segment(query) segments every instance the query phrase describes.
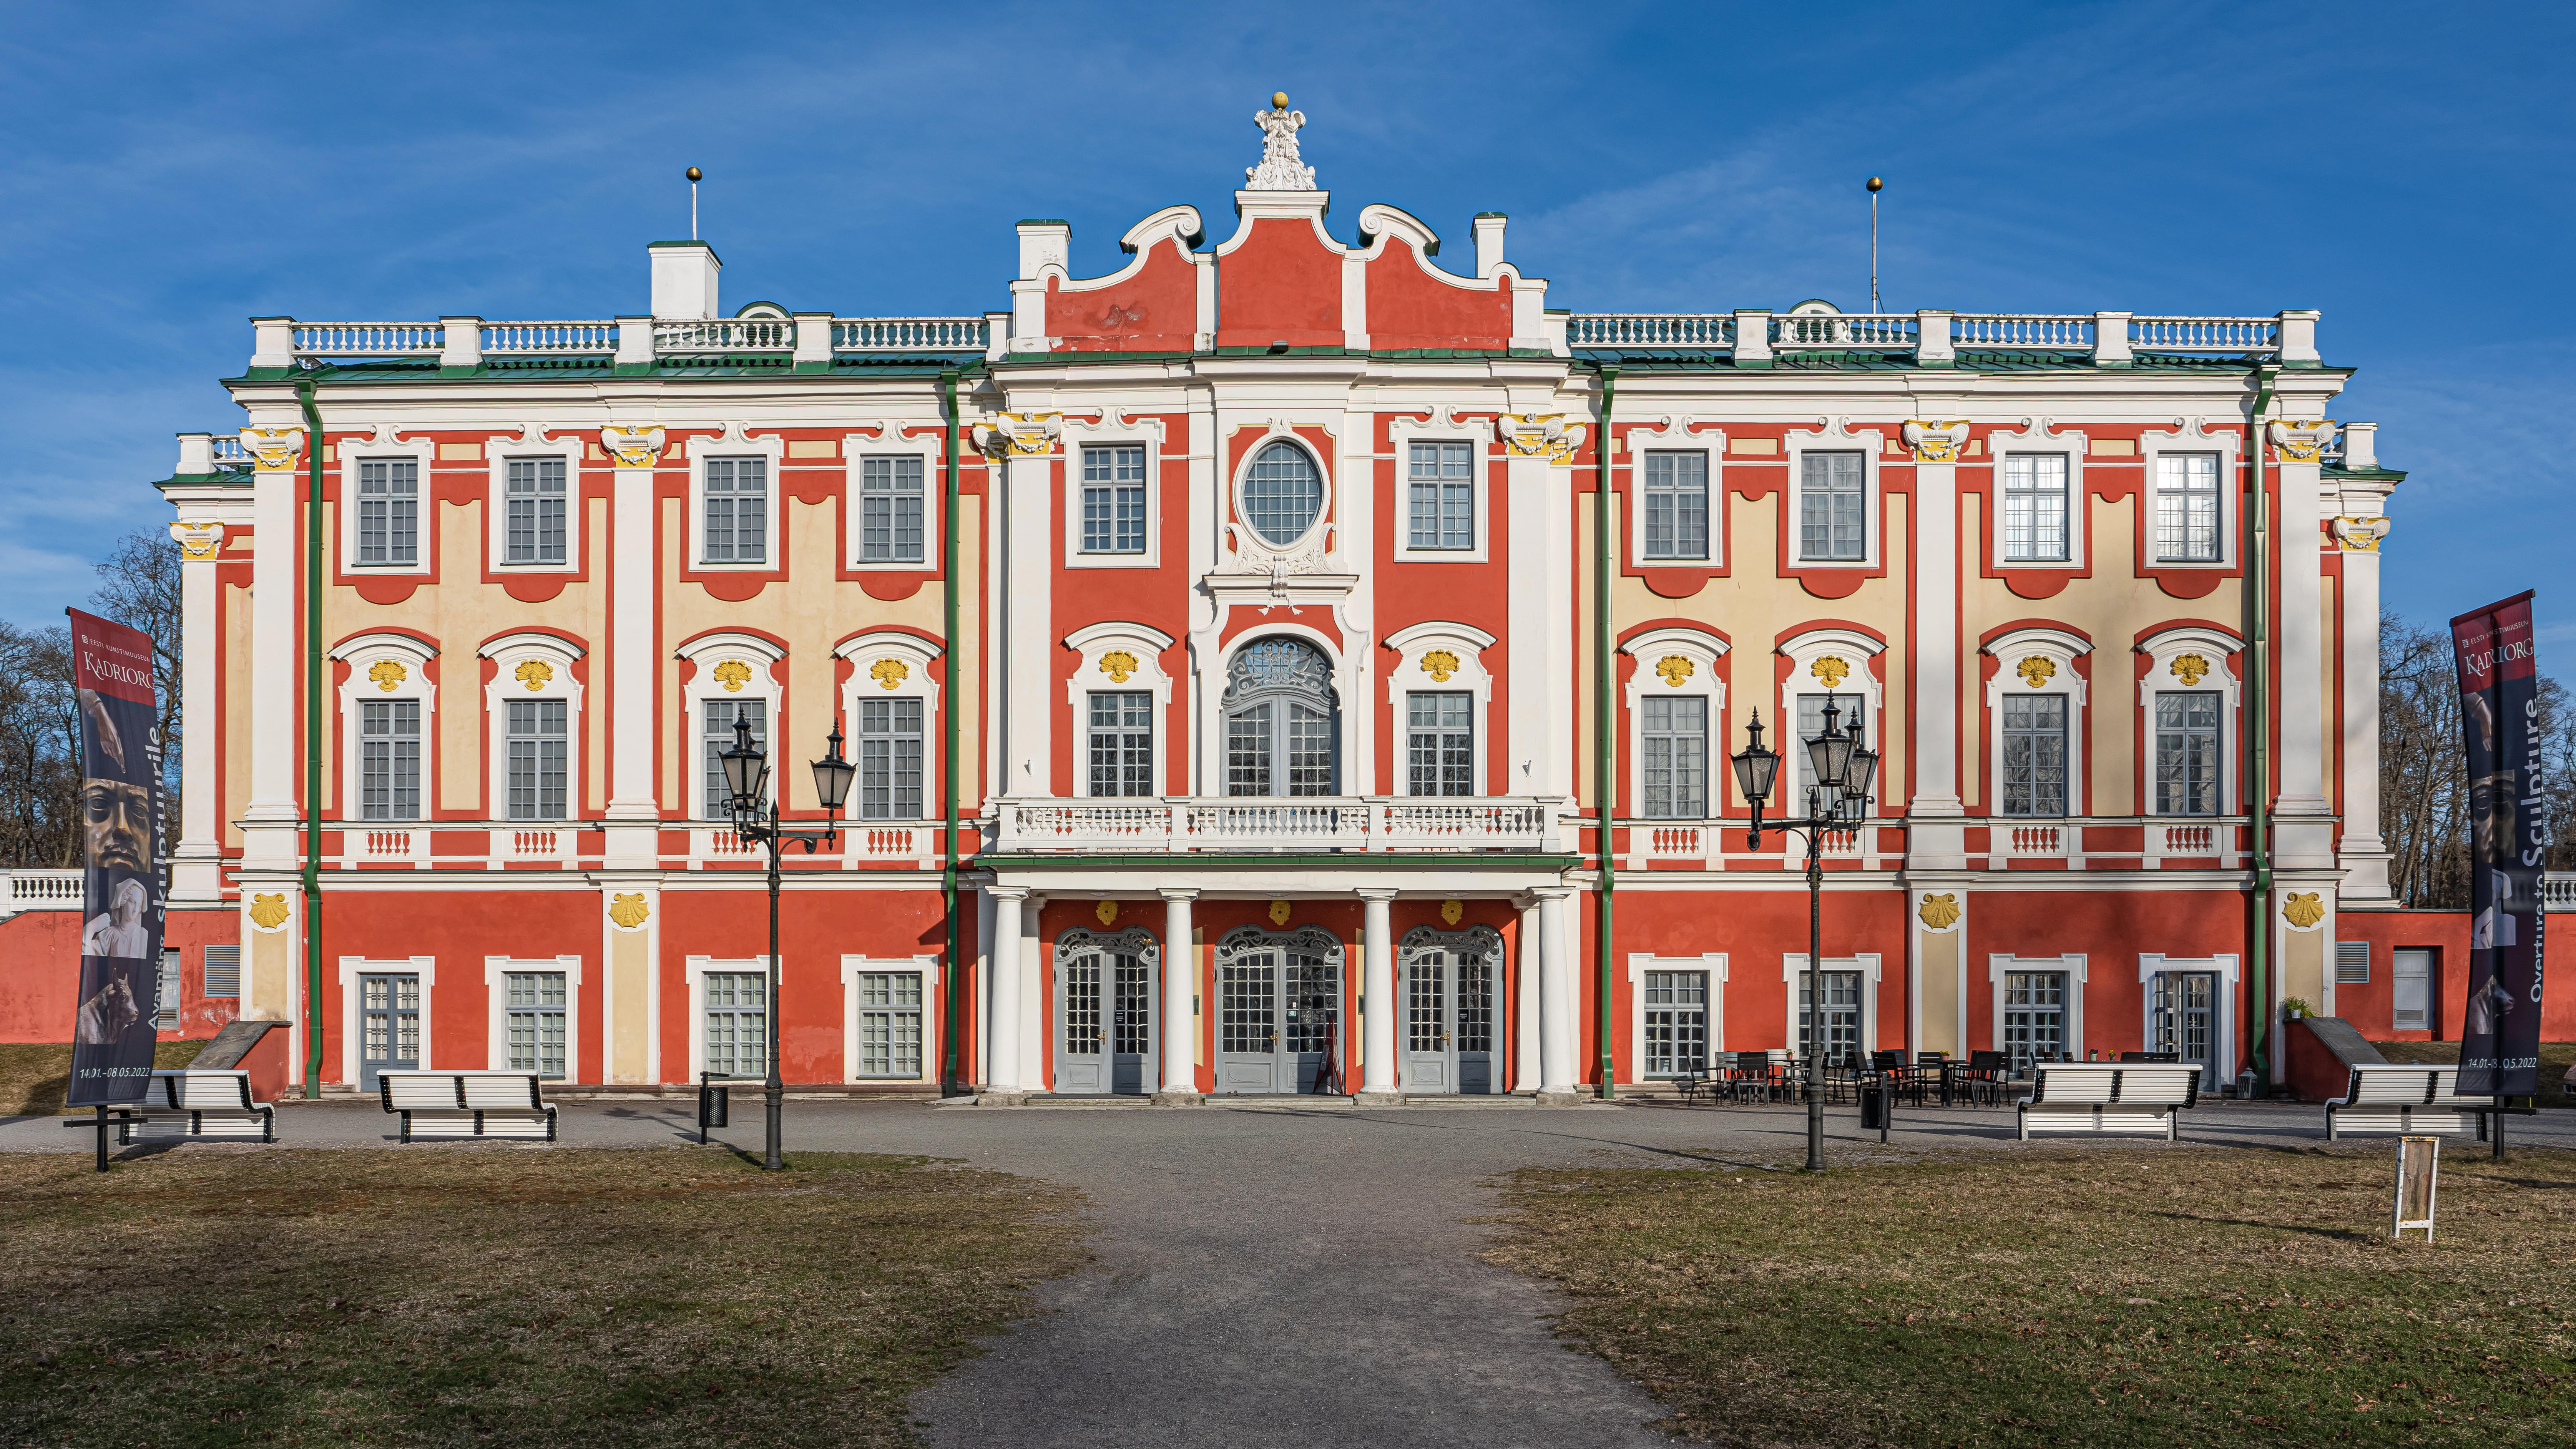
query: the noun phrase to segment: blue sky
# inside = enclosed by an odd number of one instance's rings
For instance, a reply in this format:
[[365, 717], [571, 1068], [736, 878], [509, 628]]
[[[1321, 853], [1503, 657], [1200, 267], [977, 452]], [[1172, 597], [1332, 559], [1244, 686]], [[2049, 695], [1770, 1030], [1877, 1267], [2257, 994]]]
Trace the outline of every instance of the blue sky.
[[2544, 639], [2576, 647], [2576, 591], [2554, 587], [2566, 529], [2524, 509], [2566, 497], [2565, 430], [2576, 346], [2567, 306], [2575, 22], [2567, 8], [2059, 4], [1979, 7], [1209, 4], [1111, 6], [0, 6], [0, 319], [0, 420], [13, 444], [0, 464], [0, 619], [42, 625], [91, 592], [91, 563], [117, 535], [170, 517], [144, 482], [169, 472], [174, 431], [238, 425], [216, 381], [244, 365], [254, 313], [335, 319], [603, 317], [645, 305], [644, 242], [687, 233], [686, 165], [705, 168], [704, 232], [724, 256], [726, 307], [766, 296], [803, 311], [957, 313], [1006, 307], [1017, 217], [1068, 217], [1080, 270], [1114, 266], [1116, 237], [1151, 208], [1191, 201], [1219, 225], [1260, 141], [1250, 114], [1277, 88], [1310, 116], [1303, 143], [1345, 236], [1362, 203], [1401, 204], [1465, 251], [1474, 211], [1511, 213], [1510, 255], [1575, 309], [1724, 310], [1822, 297], [1867, 303], [1866, 175], [1886, 176], [1882, 278], [1888, 307], [2241, 314], [2319, 307], [2326, 360], [2361, 369], [2338, 413], [2381, 423], [2382, 460], [2409, 471], [2384, 572], [2388, 602], [2424, 624], [2522, 587], [2538, 587]]

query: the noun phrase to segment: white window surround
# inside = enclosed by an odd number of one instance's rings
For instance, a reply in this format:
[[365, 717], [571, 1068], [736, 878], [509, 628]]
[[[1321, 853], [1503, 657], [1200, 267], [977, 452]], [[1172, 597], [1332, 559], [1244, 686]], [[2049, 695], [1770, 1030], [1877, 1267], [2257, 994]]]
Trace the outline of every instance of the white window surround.
[[2235, 1003], [2238, 995], [2239, 957], [2232, 952], [2201, 958], [2172, 957], [2142, 952], [2139, 957], [2140, 1003], [2140, 1050], [2153, 1050], [2152, 979], [2161, 972], [2205, 971], [2218, 975], [2215, 1004], [2217, 1020], [2214, 1033], [2215, 1080], [2205, 1081], [2201, 1090], [2211, 1093], [2224, 1081], [2232, 1080], [2229, 1069], [2237, 1060]]
[[[1448, 621], [1431, 621], [1408, 626], [1388, 634], [1381, 643], [1398, 654], [1398, 661], [1386, 676], [1392, 738], [1402, 741], [1406, 733], [1405, 696], [1415, 692], [1467, 691], [1471, 694], [1474, 796], [1490, 795], [1488, 759], [1494, 742], [1488, 732], [1493, 679], [1480, 654], [1496, 644], [1494, 636], [1472, 626]], [[1435, 679], [1424, 667], [1423, 659], [1435, 650], [1454, 654], [1457, 664], [1446, 680]], [[1404, 770], [1403, 751], [1399, 749], [1393, 769]]]
[[[1989, 810], [1995, 820], [2068, 818], [2089, 815], [2092, 803], [2085, 745], [2090, 726], [2088, 682], [2074, 666], [2075, 659], [2092, 651], [2093, 646], [2071, 632], [2043, 627], [2012, 630], [1984, 644], [1979, 652], [1997, 658], [1999, 668], [1985, 683], [1986, 747], [1985, 788]], [[2067, 695], [2067, 796], [2065, 817], [2006, 817], [2001, 811], [2004, 745], [2000, 703], [2009, 694], [2042, 694], [2055, 693]], [[2023, 660], [2035, 657], [2047, 660], [2051, 670], [2045, 681], [2035, 687], [2019, 673]]]
[[[1160, 567], [1164, 535], [1162, 514], [1164, 425], [1160, 418], [1141, 418], [1131, 421], [1118, 411], [1103, 408], [1099, 422], [1091, 425], [1069, 416], [1060, 421], [1062, 448], [1057, 458], [1062, 472], [1062, 509], [1065, 524], [1064, 567], [1071, 569], [1121, 568], [1148, 569]], [[1142, 446], [1144, 453], [1145, 544], [1140, 553], [1086, 553], [1082, 551], [1083, 448], [1087, 447]]]
[[[696, 666], [693, 676], [683, 684], [683, 736], [680, 753], [683, 797], [696, 820], [728, 822], [731, 813], [700, 797], [703, 787], [703, 703], [709, 699], [758, 699], [766, 702], [768, 726], [763, 746], [771, 755], [769, 798], [775, 802], [782, 773], [779, 767], [781, 701], [784, 692], [773, 667], [786, 657], [782, 648], [757, 635], [721, 630], [695, 638], [675, 651], [675, 657]], [[737, 690], [728, 690], [714, 672], [727, 661], [746, 664], [750, 673]]]
[[[937, 541], [942, 537], [945, 490], [944, 426], [887, 422], [864, 422], [853, 425], [874, 431], [847, 433], [840, 442], [845, 477], [841, 515], [843, 568], [855, 572], [935, 572], [940, 566]], [[924, 557], [919, 561], [863, 561], [863, 463], [868, 458], [918, 458], [923, 464], [923, 525]], [[818, 460], [801, 460], [807, 466]]]
[[[943, 1003], [937, 955], [925, 954], [896, 958], [876, 958], [844, 954], [840, 961], [841, 992], [844, 1006], [844, 1082], [851, 1083], [939, 1079], [943, 1033], [940, 1011]], [[922, 978], [922, 1072], [918, 1077], [862, 1076], [858, 1069], [861, 1058], [859, 976], [876, 972], [918, 972]], [[703, 1055], [703, 1034], [701, 1030], [698, 1051]]]
[[[2243, 447], [2240, 433], [2230, 430], [2210, 431], [2204, 419], [2176, 419], [2173, 431], [2140, 433], [2139, 448], [2144, 469], [2140, 494], [2142, 509], [2139, 521], [2141, 567], [2149, 569], [2233, 569], [2237, 563], [2243, 492], [2237, 473]], [[2165, 452], [2218, 454], [2218, 496], [2219, 548], [2216, 560], [2166, 562], [2157, 558], [2155, 541], [2156, 489], [2161, 470], [2158, 456]]]
[[[487, 788], [491, 819], [508, 819], [508, 772], [507, 701], [534, 699], [559, 700], [566, 703], [566, 817], [560, 824], [569, 825], [583, 818], [581, 758], [583, 687], [573, 674], [572, 663], [586, 655], [582, 647], [553, 635], [522, 631], [503, 635], [485, 643], [478, 651], [479, 657], [497, 664], [493, 678], [483, 687], [487, 726]], [[531, 661], [544, 665], [545, 678], [527, 681], [518, 677], [522, 667]], [[536, 827], [557, 822], [530, 821]]]
[[[430, 574], [438, 525], [432, 476], [439, 444], [428, 436], [403, 441], [395, 423], [374, 424], [372, 439], [343, 438], [336, 446], [336, 458], [340, 471], [336, 526], [337, 572], [344, 575], [379, 575]], [[411, 564], [358, 564], [359, 463], [406, 458], [417, 462], [417, 549]]]
[[576, 953], [548, 958], [516, 958], [494, 955], [485, 957], [484, 978], [487, 990], [487, 1061], [489, 1070], [508, 1070], [507, 1011], [507, 976], [515, 972], [561, 972], [565, 977], [565, 1084], [582, 1082], [583, 1045], [580, 1027], [580, 996], [584, 958]]
[[[1496, 485], [1493, 475], [1496, 464], [1494, 426], [1490, 419], [1456, 420], [1452, 407], [1433, 408], [1428, 422], [1409, 415], [1394, 416], [1388, 422], [1393, 469], [1390, 555], [1393, 561], [1415, 563], [1483, 563], [1490, 558], [1490, 500]], [[1468, 549], [1416, 549], [1411, 547], [1410, 510], [1411, 443], [1469, 442], [1475, 461], [1473, 484], [1473, 547]]]
[[2065, 1041], [2068, 1055], [2075, 1060], [2085, 1060], [2083, 1014], [2087, 961], [2085, 953], [2067, 953], [2057, 956], [2024, 957], [1998, 953], [1988, 955], [1990, 1011], [1990, 1049], [2003, 1051], [2005, 1003], [2003, 981], [2008, 972], [2063, 972], [2067, 977], [2065, 1012]]
[[1728, 953], [1712, 952], [1693, 956], [1657, 956], [1641, 953], [1629, 953], [1626, 964], [1629, 1005], [1629, 1051], [1626, 1058], [1628, 1079], [1634, 1081], [1643, 1079], [1645, 1003], [1643, 993], [1643, 976], [1650, 971], [1689, 971], [1707, 973], [1707, 1050], [1713, 1053], [1724, 1050], [1724, 988], [1728, 972]]
[[[1613, 468], [1623, 475], [1629, 494], [1626, 502], [1629, 568], [1717, 569], [1726, 567], [1728, 542], [1722, 469], [1726, 461], [1727, 435], [1714, 418], [1697, 415], [1666, 415], [1659, 426], [1624, 428]], [[1704, 559], [1654, 559], [1646, 556], [1645, 455], [1650, 452], [1702, 452], [1706, 454], [1708, 497], [1708, 556]]]
[[[693, 572], [783, 572], [785, 544], [780, 529], [783, 510], [786, 439], [775, 434], [755, 439], [746, 434], [746, 424], [738, 420], [725, 424], [723, 433], [715, 437], [693, 436], [684, 440], [688, 471], [687, 514], [687, 570]], [[766, 522], [764, 557], [760, 562], [708, 562], [705, 558], [705, 464], [709, 458], [761, 457], [767, 459], [765, 496]]]
[[[1856, 630], [1828, 627], [1804, 631], [1777, 645], [1774, 652], [1790, 660], [1792, 667], [1778, 688], [1777, 713], [1766, 724], [1766, 745], [1786, 755], [1804, 747], [1797, 741], [1797, 697], [1812, 694], [1858, 696], [1865, 706], [1865, 746], [1881, 752], [1881, 764], [1872, 788], [1882, 805], [1886, 800], [1893, 754], [1887, 747], [1884, 688], [1868, 662], [1885, 651], [1886, 645]], [[1783, 759], [1768, 813], [1804, 813], [1805, 801], [1787, 799], [1783, 791], [1794, 791], [1799, 777], [1795, 760]], [[1829, 688], [1815, 672], [1816, 662], [1829, 657], [1842, 659], [1850, 668], [1839, 682]], [[1784, 849], [1804, 850], [1793, 837], [1783, 835]], [[1719, 756], [1729, 753], [1737, 741], [1729, 740], [1727, 750], [1712, 749]], [[1731, 767], [1727, 772], [1727, 790], [1734, 792]], [[1883, 808], [1873, 807], [1872, 815], [1889, 813]]]
[[[1827, 956], [1821, 959], [1819, 973], [1856, 972], [1861, 976], [1861, 1003], [1860, 1048], [1864, 1055], [1880, 1048], [1878, 999], [1881, 982], [1880, 954], [1874, 952], [1839, 958]], [[1785, 1044], [1794, 1055], [1798, 1050], [1799, 1037], [1800, 995], [1808, 958], [1806, 953], [1783, 953]]]
[[[581, 433], [549, 439], [546, 426], [531, 421], [523, 424], [519, 436], [493, 435], [483, 447], [489, 469], [485, 507], [487, 567], [494, 572], [529, 573], [577, 573], [583, 568], [581, 471], [590, 435]], [[507, 473], [510, 460], [559, 458], [565, 466], [565, 557], [561, 563], [508, 562], [507, 513]], [[429, 516], [424, 511], [423, 524], [426, 532]]]
[[[2220, 816], [2234, 813], [2238, 802], [2238, 757], [2241, 751], [2237, 733], [2241, 686], [2230, 665], [2230, 657], [2246, 648], [2244, 642], [2233, 634], [2202, 626], [2178, 626], [2154, 632], [2133, 647], [2149, 659], [2150, 667], [2138, 687], [2141, 768], [2139, 814], [2155, 815], [2156, 799], [2154, 769], [2155, 695], [2167, 692], [2217, 692], [2222, 696], [2218, 736], [2221, 765]], [[2197, 684], [2185, 685], [2173, 672], [2173, 661], [2186, 654], [2197, 654], [2208, 666]], [[2208, 820], [2208, 816], [2170, 818]]]
[[372, 959], [355, 956], [339, 957], [338, 976], [342, 1008], [340, 1013], [341, 1081], [354, 1086], [361, 1076], [361, 994], [359, 977], [371, 974], [413, 974], [419, 976], [419, 1065], [424, 1069], [435, 1068], [432, 1044], [432, 993], [436, 969], [434, 956], [418, 955], [406, 958]]
[[[1624, 692], [1626, 746], [1628, 764], [1624, 816], [1643, 819], [1644, 803], [1643, 700], [1647, 697], [1701, 697], [1707, 701], [1707, 814], [1704, 819], [1719, 818], [1721, 801], [1718, 776], [1731, 777], [1725, 716], [1726, 684], [1719, 674], [1719, 663], [1731, 646], [1711, 632], [1693, 628], [1670, 626], [1639, 632], [1618, 647], [1637, 661]], [[1660, 672], [1665, 658], [1678, 658], [1689, 664], [1689, 672], [1676, 683]]]
[[[943, 652], [940, 646], [916, 635], [887, 629], [857, 634], [835, 646], [834, 657], [852, 662], [851, 676], [840, 685], [836, 721], [845, 738], [844, 752], [854, 765], [859, 763], [859, 703], [866, 700], [917, 698], [922, 703], [924, 816], [939, 792], [937, 750], [930, 746], [938, 738], [940, 693], [935, 664]], [[863, 802], [856, 777], [839, 816], [844, 820], [860, 821]], [[898, 827], [906, 822], [898, 818], [871, 822], [876, 827]], [[898, 667], [902, 673], [890, 683], [878, 671], [893, 674]]]
[[[1228, 485], [1226, 529], [1234, 544], [1233, 562], [1240, 565], [1250, 560], [1282, 555], [1319, 555], [1331, 553], [1338, 524], [1335, 520], [1336, 480], [1331, 463], [1339, 451], [1322, 451], [1288, 419], [1271, 419], [1264, 435], [1245, 444], [1234, 464]], [[1320, 497], [1315, 521], [1297, 540], [1273, 544], [1250, 524], [1245, 507], [1244, 490], [1254, 465], [1266, 448], [1283, 441], [1302, 450], [1319, 475]]]
[[[1064, 637], [1065, 646], [1076, 651], [1080, 659], [1066, 687], [1072, 745], [1070, 795], [1089, 797], [1090, 777], [1087, 757], [1088, 695], [1095, 692], [1150, 692], [1153, 698], [1151, 729], [1155, 780], [1159, 786], [1167, 786], [1171, 778], [1167, 719], [1174, 680], [1162, 669], [1161, 656], [1175, 641], [1151, 627], [1125, 622], [1091, 624]], [[1124, 653], [1134, 660], [1123, 681], [1114, 679], [1102, 662], [1111, 653]]]
[[1367, 753], [1369, 737], [1363, 720], [1369, 715], [1365, 685], [1368, 649], [1361, 647], [1346, 651], [1337, 639], [1306, 624], [1264, 621], [1244, 629], [1214, 651], [1200, 671], [1193, 691], [1198, 711], [1196, 723], [1204, 744], [1195, 763], [1206, 772], [1207, 779], [1193, 781], [1193, 794], [1221, 796], [1225, 793], [1226, 716], [1223, 702], [1233, 657], [1244, 648], [1265, 638], [1290, 637], [1315, 646], [1326, 658], [1341, 722], [1337, 747], [1342, 797], [1383, 793], [1371, 788], [1374, 762]]
[[[2049, 417], [2025, 419], [2021, 432], [1990, 431], [1986, 436], [1983, 462], [1989, 466], [1991, 487], [1986, 508], [1990, 566], [1995, 569], [2082, 571], [2088, 566], [2091, 510], [2084, 484], [2089, 437], [2081, 431], [2052, 431]], [[2014, 453], [2064, 455], [2067, 461], [2067, 558], [2060, 560], [2007, 560], [2004, 497], [2006, 485], [2006, 457]]]
[[[1816, 430], [1784, 432], [1782, 440], [1787, 464], [1783, 569], [1876, 569], [1883, 566], [1885, 513], [1881, 476], [1881, 457], [1887, 446], [1886, 437], [1879, 429], [1850, 430], [1848, 418], [1820, 419]], [[1804, 556], [1800, 529], [1803, 512], [1803, 455], [1809, 452], [1858, 452], [1863, 458], [1863, 508], [1865, 547], [1859, 559], [1809, 559]], [[1712, 494], [1717, 493], [1717, 479], [1712, 475]]]
[[[687, 1028], [687, 1081], [694, 1085], [706, 1070], [706, 1027], [707, 993], [706, 976], [710, 973], [738, 973], [760, 975], [766, 983], [769, 962], [765, 956], [742, 959], [713, 958], [701, 955], [690, 955], [684, 958], [683, 971], [688, 1005]], [[786, 957], [782, 952], [781, 962], [782, 985], [786, 967]], [[775, 1002], [767, 1002], [764, 1010], [774, 1010]], [[767, 1048], [765, 1040], [762, 1049], [765, 1060]]]
[[[329, 650], [330, 658], [349, 664], [348, 678], [338, 686], [339, 782], [333, 797], [334, 815], [361, 828], [399, 829], [429, 821], [436, 795], [438, 760], [435, 703], [436, 686], [428, 679], [425, 667], [440, 650], [408, 635], [374, 631], [347, 640]], [[413, 699], [420, 703], [420, 813], [410, 821], [363, 821], [360, 816], [360, 703]], [[404, 676], [398, 680], [370, 679], [371, 670], [384, 661], [400, 667]]]

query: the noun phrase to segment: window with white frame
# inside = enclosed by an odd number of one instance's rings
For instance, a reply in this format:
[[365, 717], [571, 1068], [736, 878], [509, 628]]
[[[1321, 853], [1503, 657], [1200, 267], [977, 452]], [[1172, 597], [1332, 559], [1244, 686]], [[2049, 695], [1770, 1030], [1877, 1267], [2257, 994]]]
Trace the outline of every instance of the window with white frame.
[[1649, 560], [1693, 561], [1709, 559], [1708, 454], [1702, 451], [1651, 451], [1645, 454], [1644, 489], [1644, 553]]
[[1243, 514], [1257, 536], [1271, 545], [1283, 547], [1298, 542], [1312, 529], [1321, 511], [1323, 499], [1322, 477], [1312, 457], [1301, 447], [1284, 439], [1267, 443], [1257, 454], [1242, 486]]
[[1800, 454], [1800, 559], [1808, 561], [1864, 561], [1867, 556], [1865, 457], [1858, 451], [1807, 451]]
[[2068, 458], [2063, 453], [2010, 453], [2004, 458], [2004, 556], [2007, 562], [2063, 562], [2069, 558]]
[[767, 1074], [767, 982], [764, 974], [756, 972], [707, 972], [703, 978], [705, 1071], [733, 1077], [758, 1077]]
[[923, 788], [923, 702], [916, 697], [860, 701], [859, 757], [860, 812], [863, 819], [920, 819]]
[[1701, 819], [1707, 816], [1707, 765], [1708, 699], [1702, 696], [1647, 697], [1643, 699], [1640, 726], [1644, 816], [1651, 819]]
[[2204, 816], [2220, 814], [2221, 781], [2220, 732], [2221, 696], [2217, 691], [2159, 692], [2154, 697], [2154, 801], [2157, 815]]
[[766, 751], [767, 701], [755, 699], [730, 699], [718, 697], [701, 701], [703, 819], [718, 820], [731, 818], [730, 793], [721, 755], [734, 747], [734, 725], [738, 719], [749, 725], [752, 740]]
[[561, 1079], [567, 1075], [567, 975], [562, 972], [511, 972], [505, 974], [506, 1070], [533, 1072], [544, 1078]]
[[567, 560], [567, 466], [562, 457], [505, 459], [504, 561], [509, 564], [534, 565], [561, 565]]
[[1418, 796], [1468, 796], [1474, 794], [1472, 695], [1465, 691], [1413, 691], [1406, 694], [1408, 795]]
[[2156, 558], [2161, 562], [2214, 562], [2221, 558], [2221, 524], [2219, 490], [2219, 454], [2158, 452], [2155, 499]]
[[868, 456], [861, 459], [861, 489], [860, 508], [861, 540], [860, 561], [864, 563], [918, 563], [924, 561], [925, 474], [924, 461], [920, 456]]
[[1997, 1048], [2007, 1053], [2013, 1070], [2021, 1071], [2036, 1061], [2067, 1060], [2067, 1009], [2068, 975], [2063, 972], [2010, 972], [2003, 973], [2001, 1014], [2002, 1032]]
[[1463, 442], [1415, 442], [1409, 445], [1408, 547], [1414, 550], [1470, 550], [1475, 547], [1474, 444]]
[[914, 971], [860, 972], [855, 976], [858, 996], [858, 1077], [917, 1078], [923, 1074], [923, 999], [922, 974]]
[[420, 818], [420, 702], [416, 700], [361, 701], [359, 750], [361, 818], [365, 820], [402, 821]]
[[412, 566], [418, 562], [418, 460], [406, 459], [363, 459], [358, 462], [357, 537], [357, 563], [361, 566]]
[[1823, 998], [1824, 1037], [1821, 1056], [1828, 1065], [1856, 1063], [1862, 1048], [1862, 972], [1826, 970], [1814, 973], [1815, 986], [1810, 987], [1810, 974], [1802, 970], [1796, 973], [1799, 1006], [1798, 1055], [1808, 1055], [1817, 1017], [1813, 997], [1820, 992]]
[[1089, 794], [1095, 797], [1154, 796], [1152, 693], [1145, 691], [1094, 691], [1087, 695], [1088, 710], [1086, 727]]
[[2336, 985], [2367, 984], [2370, 978], [2371, 944], [2366, 941], [2336, 942]]
[[182, 953], [179, 948], [165, 947], [161, 953], [156, 996], [155, 1030], [178, 1030], [180, 1022]]
[[2053, 693], [2015, 694], [2004, 695], [1998, 711], [2002, 750], [2002, 813], [2013, 816], [2062, 816], [2068, 814], [2067, 695]]
[[1649, 971], [1644, 973], [1642, 988], [1642, 1076], [1647, 1079], [1675, 1079], [1705, 1068], [1708, 1062], [1708, 973], [1701, 971]]
[[562, 820], [567, 818], [568, 772], [568, 703], [561, 700], [506, 700], [508, 818], [515, 820]]
[[713, 564], [763, 563], [767, 561], [768, 461], [765, 457], [708, 458], [704, 464], [702, 544], [703, 562]]
[[1143, 554], [1147, 545], [1146, 453], [1142, 444], [1089, 445], [1082, 448], [1081, 521], [1081, 552], [1088, 554]]

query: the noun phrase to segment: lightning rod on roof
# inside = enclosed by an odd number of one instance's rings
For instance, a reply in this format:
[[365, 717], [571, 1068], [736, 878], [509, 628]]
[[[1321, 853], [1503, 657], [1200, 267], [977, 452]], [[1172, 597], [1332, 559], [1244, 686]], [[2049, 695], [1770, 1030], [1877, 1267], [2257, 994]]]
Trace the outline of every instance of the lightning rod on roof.
[[1878, 248], [1878, 195], [1884, 184], [1882, 178], [1874, 176], [1867, 179], [1866, 188], [1870, 196], [1871, 218], [1871, 278], [1870, 283], [1871, 311], [1874, 315], [1880, 312]]
[[698, 193], [698, 184], [704, 174], [697, 166], [690, 166], [685, 173], [691, 189], [691, 240], [699, 240]]

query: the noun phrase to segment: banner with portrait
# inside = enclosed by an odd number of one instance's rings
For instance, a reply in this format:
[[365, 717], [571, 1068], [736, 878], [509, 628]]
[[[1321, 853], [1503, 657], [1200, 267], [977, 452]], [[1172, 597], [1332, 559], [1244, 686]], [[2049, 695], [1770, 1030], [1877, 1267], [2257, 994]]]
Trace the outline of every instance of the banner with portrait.
[[80, 1106], [134, 1102], [145, 1096], [154, 1062], [167, 865], [162, 842], [161, 762], [151, 641], [139, 631], [69, 609], [80, 761], [80, 803], [85, 853], [83, 918], [72, 1066], [66, 1104]]
[[2548, 846], [2531, 591], [2452, 619], [2469, 793], [2471, 939], [2457, 1092], [2465, 1096], [2536, 1094], [2543, 976], [2543, 876]]

